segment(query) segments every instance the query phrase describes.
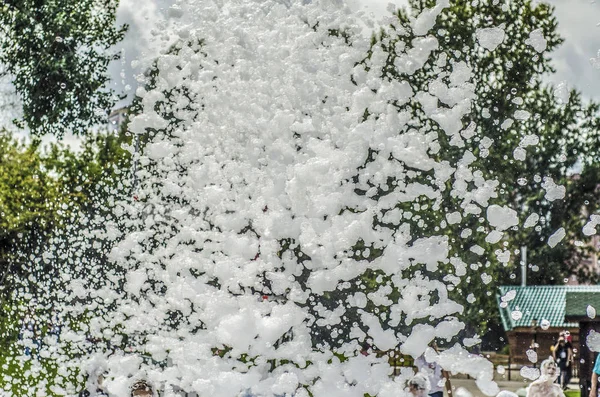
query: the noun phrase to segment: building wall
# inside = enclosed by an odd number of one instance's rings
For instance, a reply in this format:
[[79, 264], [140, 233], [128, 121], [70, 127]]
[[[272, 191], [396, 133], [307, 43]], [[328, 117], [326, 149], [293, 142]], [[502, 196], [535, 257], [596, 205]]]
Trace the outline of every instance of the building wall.
[[126, 120], [128, 112], [128, 108], [124, 107], [115, 110], [111, 112], [108, 118], [108, 128], [109, 132], [115, 132], [119, 130], [123, 122]]
[[[512, 363], [524, 365], [532, 365], [525, 352], [530, 349], [535, 338], [539, 346], [536, 350], [538, 354], [538, 364], [545, 359], [551, 356], [551, 347], [555, 345], [561, 331], [565, 330], [565, 328], [552, 327], [547, 330], [543, 330], [539, 328], [534, 332], [533, 328], [518, 328], [508, 332], [507, 333], [509, 344], [509, 349]], [[573, 338], [572, 342], [575, 356], [573, 360], [578, 361], [579, 343], [579, 328], [567, 328]]]
[[591, 385], [591, 380], [592, 370], [595, 362], [596, 354], [586, 346], [586, 336], [593, 330], [600, 333], [600, 321], [586, 321], [580, 322], [581, 333], [582, 337], [580, 355], [578, 358], [578, 362], [580, 367], [580, 381], [581, 397], [587, 397], [589, 393], [589, 389]]

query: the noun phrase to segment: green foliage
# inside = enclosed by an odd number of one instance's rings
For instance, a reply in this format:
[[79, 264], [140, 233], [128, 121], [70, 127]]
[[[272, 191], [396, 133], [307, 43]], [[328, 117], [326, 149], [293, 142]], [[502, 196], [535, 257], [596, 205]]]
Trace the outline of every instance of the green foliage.
[[[89, 135], [77, 152], [61, 144], [52, 144], [44, 151], [38, 142], [26, 144], [15, 139], [8, 132], [0, 133], [0, 220], [0, 300], [3, 304], [10, 301], [14, 289], [26, 286], [33, 299], [39, 286], [33, 278], [50, 277], [58, 269], [33, 268], [25, 263], [30, 255], [39, 255], [38, 248], [44, 245], [52, 235], [66, 226], [77, 212], [87, 214], [103, 204], [108, 197], [104, 192], [107, 187], [116, 188], [123, 186], [118, 175], [121, 169], [128, 170], [130, 162], [129, 153], [120, 146], [130, 140], [123, 134], [105, 134]], [[14, 339], [14, 332], [1, 332], [4, 340]], [[6, 311], [2, 318], [17, 318], [11, 311]], [[20, 310], [14, 301], [13, 310]]]
[[[98, 212], [108, 210], [112, 192], [118, 188], [128, 192], [129, 187], [127, 171], [131, 165], [129, 152], [121, 147], [130, 143], [130, 138], [123, 132], [116, 134], [104, 133], [87, 135], [77, 151], [57, 142], [43, 149], [38, 142], [22, 143], [6, 132], [0, 133], [0, 241], [0, 305], [3, 309], [0, 316], [0, 361], [5, 375], [0, 381], [0, 388], [12, 390], [17, 395], [28, 395], [37, 388], [40, 374], [54, 374], [62, 364], [54, 359], [44, 360], [44, 371], [33, 367], [26, 361], [22, 362], [19, 357], [23, 355], [23, 347], [15, 342], [28, 318], [39, 319], [32, 325], [35, 339], [42, 340], [51, 335], [51, 314], [54, 303], [43, 300], [45, 288], [60, 288], [59, 268], [50, 268], [40, 260], [54, 236], [76, 231], [72, 224], [74, 220], [80, 221]], [[17, 290], [25, 292], [18, 301], [13, 293]], [[60, 250], [53, 250], [49, 254], [61, 256]], [[32, 355], [38, 354], [37, 347], [32, 347]], [[49, 319], [49, 324], [38, 320], [44, 318]], [[46, 390], [49, 395], [56, 395], [52, 391]], [[79, 376], [75, 370], [70, 376]], [[81, 319], [69, 319], [76, 322]]]
[[0, 256], [5, 260], [12, 247], [13, 242], [27, 234], [31, 234], [34, 239], [55, 227], [61, 210], [61, 205], [67, 197], [60, 196], [58, 181], [49, 175], [39, 151], [39, 144], [35, 143], [28, 145], [22, 144], [5, 132], [0, 135], [0, 212], [2, 216], [0, 220]]
[[27, 126], [34, 135], [53, 134], [60, 137], [66, 129], [80, 135], [86, 133], [89, 126], [103, 122], [115, 103], [115, 94], [105, 87], [109, 79], [107, 68], [110, 61], [119, 58], [118, 54], [110, 54], [109, 49], [121, 40], [128, 26], [114, 27], [115, 13], [118, 2], [114, 0], [9, 0], [0, 4], [0, 24], [2, 31], [0, 42], [0, 61], [6, 73], [12, 76], [14, 85], [23, 103], [23, 119], [16, 123], [22, 127]]
[[[463, 319], [468, 325], [468, 332], [496, 330], [500, 327], [496, 298], [496, 286], [520, 283], [520, 262], [519, 247], [528, 246], [528, 284], [562, 284], [565, 277], [577, 273], [581, 282], [595, 282], [598, 276], [591, 269], [581, 266], [581, 261], [596, 251], [581, 242], [588, 241], [581, 231], [588, 215], [597, 210], [598, 201], [595, 197], [600, 180], [597, 163], [599, 154], [598, 105], [585, 103], [578, 92], [571, 91], [567, 103], [562, 103], [556, 93], [556, 87], [545, 83], [544, 75], [554, 72], [549, 55], [563, 42], [557, 32], [557, 22], [551, 6], [526, 0], [518, 0], [495, 5], [491, 2], [464, 0], [452, 1], [450, 6], [442, 11], [430, 33], [440, 43], [423, 68], [412, 74], [398, 72], [394, 64], [397, 57], [396, 48], [412, 48], [416, 37], [410, 27], [410, 20], [426, 8], [435, 6], [434, 0], [411, 0], [412, 16], [402, 9], [397, 14], [397, 20], [381, 31], [375, 39], [386, 48], [387, 63], [381, 75], [390, 79], [409, 82], [414, 92], [429, 92], [433, 80], [448, 84], [448, 75], [459, 62], [465, 62], [472, 70], [477, 92], [469, 118], [464, 119], [463, 127], [474, 126], [474, 135], [464, 138], [459, 151], [440, 126], [427, 120], [420, 105], [413, 108], [414, 127], [436, 132], [441, 148], [438, 160], [458, 161], [466, 149], [475, 154], [474, 169], [483, 170], [482, 178], [499, 180], [500, 197], [490, 199], [490, 204], [506, 205], [518, 211], [520, 226], [531, 213], [540, 215], [540, 222], [533, 228], [508, 230], [498, 246], [484, 241], [485, 233], [492, 230], [485, 219], [485, 208], [478, 217], [471, 216], [454, 225], [448, 225], [439, 232], [448, 236], [452, 244], [452, 254], [467, 261], [467, 275], [461, 278], [453, 292], [454, 298], [466, 304]], [[420, 229], [430, 235], [443, 221], [437, 211], [431, 211], [432, 202], [418, 207], [401, 205], [397, 207], [420, 215], [407, 222], [421, 222]], [[483, 48], [477, 43], [476, 30], [503, 25], [507, 38], [493, 52]], [[565, 200], [548, 201], [542, 186], [546, 178], [551, 178], [557, 184], [567, 186]], [[539, 145], [528, 147], [526, 160], [517, 160], [513, 154], [523, 137], [530, 134], [538, 135]], [[545, 51], [538, 53], [527, 41], [531, 32], [539, 29], [547, 42]], [[444, 202], [452, 204], [445, 212], [465, 212], [463, 203], [452, 196], [452, 186], [448, 185]], [[562, 226], [568, 233], [560, 245], [552, 248], [547, 245], [547, 238]], [[474, 244], [484, 247], [489, 254], [484, 258], [468, 252]], [[512, 251], [510, 261], [504, 264], [493, 252], [501, 253], [505, 249]], [[444, 277], [454, 272], [454, 266], [447, 265], [432, 277]], [[517, 118], [514, 113], [519, 110], [529, 111], [529, 117]], [[571, 174], [582, 163], [584, 169], [578, 177]], [[471, 293], [476, 300], [474, 304], [467, 303], [465, 299]], [[492, 277], [482, 281], [482, 272]], [[468, 184], [469, 190], [475, 186], [472, 179]], [[462, 234], [466, 229], [474, 233]]]

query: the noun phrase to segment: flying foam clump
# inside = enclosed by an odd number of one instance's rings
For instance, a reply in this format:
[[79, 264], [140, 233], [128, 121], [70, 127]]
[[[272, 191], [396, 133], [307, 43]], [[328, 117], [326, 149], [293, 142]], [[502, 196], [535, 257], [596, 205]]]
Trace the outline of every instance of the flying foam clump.
[[[467, 150], [453, 160], [440, 151], [439, 134], [446, 134], [454, 148], [464, 148], [463, 138], [472, 135], [462, 121], [471, 111], [475, 83], [467, 61], [443, 63], [438, 41], [424, 30], [447, 2], [413, 21], [420, 36], [389, 60], [381, 42], [370, 48], [350, 10], [336, 2], [220, 1], [190, 1], [177, 4], [170, 30], [171, 45], [158, 59], [138, 93], [139, 107], [128, 128], [143, 144], [134, 154], [138, 165], [132, 197], [114, 197], [111, 206], [114, 216], [94, 220], [71, 250], [86, 248], [103, 257], [102, 266], [85, 256], [62, 276], [61, 339], [51, 354], [58, 357], [64, 377], [57, 380], [65, 394], [76, 394], [76, 383], [67, 376], [92, 366], [101, 368], [105, 390], [121, 397], [133, 380], [143, 378], [163, 387], [219, 397], [228, 397], [247, 392], [262, 396], [292, 394], [299, 396], [376, 395], [402, 388], [402, 380], [389, 377], [391, 369], [386, 357], [377, 357], [372, 351], [395, 349], [417, 357], [436, 339], [451, 340], [465, 326], [458, 318], [464, 308], [449, 297], [448, 286], [456, 279], [433, 277], [440, 267], [451, 262], [459, 276], [466, 263], [450, 257], [450, 238], [442, 232], [447, 223], [479, 216], [497, 194], [497, 181], [485, 179], [472, 165], [476, 156]], [[449, 371], [470, 373], [488, 395], [499, 392], [492, 380], [492, 368], [458, 345], [434, 358]], [[426, 93], [402, 80], [428, 64], [437, 66], [440, 76]], [[511, 208], [491, 206], [487, 213], [491, 225], [502, 231], [517, 224]], [[446, 212], [447, 186], [460, 208]], [[392, 63], [400, 77], [388, 78], [381, 72]], [[442, 213], [440, 220], [426, 220], [419, 211]], [[486, 48], [497, 47], [502, 31], [491, 37]], [[417, 124], [413, 111], [425, 122]]]

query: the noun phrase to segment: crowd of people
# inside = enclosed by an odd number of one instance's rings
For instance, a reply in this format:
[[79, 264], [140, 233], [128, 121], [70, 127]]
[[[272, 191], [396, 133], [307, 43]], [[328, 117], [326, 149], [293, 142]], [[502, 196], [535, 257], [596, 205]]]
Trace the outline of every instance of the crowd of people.
[[[541, 376], [529, 386], [527, 397], [564, 397], [563, 384], [568, 384], [571, 374], [570, 368], [573, 358], [573, 348], [568, 334], [561, 333], [559, 339], [553, 349], [553, 358], [546, 359], [540, 366]], [[452, 396], [452, 390], [449, 373], [442, 368], [435, 360], [428, 361], [424, 353], [415, 359], [414, 364], [415, 375], [407, 381], [407, 390], [414, 397], [444, 397], [444, 389], [448, 396]], [[79, 393], [79, 397], [94, 397], [109, 396], [103, 385], [103, 376], [99, 375], [97, 379], [93, 379], [93, 385], [88, 385]], [[151, 385], [144, 379], [133, 383], [131, 389], [130, 397], [155, 397], [154, 391]], [[508, 391], [501, 391], [496, 397], [517, 397], [515, 393]], [[595, 364], [598, 369], [596, 377], [596, 384], [600, 373], [600, 360]], [[438, 354], [438, 348], [435, 342], [431, 342], [430, 347]], [[366, 349], [361, 353], [366, 354]]]
[[[572, 376], [572, 371], [574, 356], [573, 351], [572, 338], [569, 331], [564, 331], [559, 334], [556, 344], [552, 348], [552, 356], [542, 362], [540, 366], [540, 377], [527, 388], [527, 397], [563, 397]], [[408, 381], [407, 388], [411, 395], [421, 397], [443, 397], [445, 388], [448, 396], [452, 396], [452, 391], [449, 374], [445, 371], [434, 361], [428, 362], [424, 354], [414, 360], [414, 367], [415, 375]], [[597, 360], [592, 381], [592, 388], [597, 388], [600, 375], [600, 360]], [[501, 391], [496, 397], [516, 397], [515, 393], [508, 391]], [[432, 342], [429, 346], [438, 352], [436, 344]], [[594, 393], [591, 397], [597, 397]]]
[[[574, 359], [572, 339], [568, 331], [560, 332], [558, 340], [552, 349], [552, 356], [542, 362], [540, 366], [540, 377], [531, 384], [527, 391], [527, 397], [565, 397], [564, 392], [572, 376], [573, 359]], [[442, 368], [435, 360], [429, 361], [423, 354], [414, 360], [414, 376], [408, 380], [406, 390], [414, 397], [444, 397], [444, 389], [448, 395], [452, 396], [452, 390], [449, 373]], [[155, 397], [152, 386], [146, 381], [140, 380], [132, 384], [131, 391], [131, 397]], [[82, 397], [91, 397], [108, 396], [103, 386], [103, 377], [99, 376], [93, 387], [87, 387], [78, 395]], [[591, 397], [598, 397], [594, 390], [598, 389], [598, 379], [600, 375], [600, 360], [597, 360], [593, 372]], [[508, 391], [501, 391], [496, 397], [516, 397], [515, 393]], [[437, 353], [439, 353], [437, 345], [433, 341], [429, 346]], [[97, 389], [91, 392], [93, 388]]]
[[[448, 396], [453, 396], [447, 372], [442, 370], [436, 362], [427, 362], [423, 355], [415, 361], [415, 369], [416, 373], [408, 382], [408, 390], [413, 397], [443, 397], [443, 389], [445, 386]], [[536, 381], [532, 382], [527, 391], [527, 397], [565, 397], [562, 387], [556, 382], [558, 375], [557, 366], [553, 358], [549, 358], [541, 363], [540, 370], [541, 375]], [[516, 393], [504, 390], [499, 392], [496, 397], [517, 397]]]

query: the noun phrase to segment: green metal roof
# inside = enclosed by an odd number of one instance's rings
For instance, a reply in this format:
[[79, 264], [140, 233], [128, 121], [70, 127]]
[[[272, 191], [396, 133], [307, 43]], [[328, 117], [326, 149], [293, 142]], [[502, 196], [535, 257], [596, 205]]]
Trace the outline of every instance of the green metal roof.
[[566, 294], [565, 317], [579, 317], [588, 318], [587, 309], [588, 305], [592, 306], [600, 314], [600, 292], [578, 291], [570, 291]]
[[[600, 293], [600, 286], [592, 286], [503, 286], [499, 287], [500, 295], [497, 295], [498, 306], [505, 331], [509, 331], [518, 327], [532, 327], [532, 320], [537, 320], [538, 324], [541, 324], [542, 320], [548, 320], [551, 327], [577, 327], [579, 323], [565, 322], [565, 316], [566, 296], [568, 292], [589, 293]], [[515, 297], [509, 300], [507, 294], [514, 289]], [[598, 309], [600, 314], [600, 305]]]

